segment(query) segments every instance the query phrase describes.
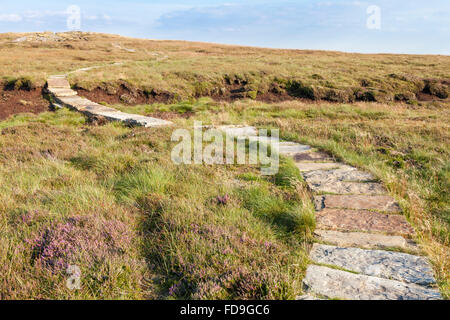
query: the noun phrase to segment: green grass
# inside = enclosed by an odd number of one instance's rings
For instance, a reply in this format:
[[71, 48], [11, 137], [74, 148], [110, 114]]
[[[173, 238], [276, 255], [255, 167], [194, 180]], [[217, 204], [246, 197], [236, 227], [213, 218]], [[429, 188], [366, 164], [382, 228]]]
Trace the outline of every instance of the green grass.
[[[449, 121], [448, 104], [417, 107], [400, 104], [372, 104], [368, 103], [342, 104], [289, 102], [268, 104], [247, 100], [221, 105], [221, 111], [217, 111], [215, 102], [210, 101], [209, 105], [214, 111], [199, 111], [188, 121], [199, 120], [211, 124], [247, 123], [264, 128], [280, 128], [280, 135], [282, 139], [308, 144], [328, 152], [338, 159], [371, 172], [387, 186], [389, 191], [400, 203], [408, 219], [415, 228], [417, 235], [415, 239], [430, 258], [436, 272], [441, 290], [449, 298], [450, 268], [448, 256], [450, 240], [450, 204], [448, 199], [449, 187]], [[282, 189], [291, 187], [290, 179], [298, 175], [290, 163], [283, 159], [280, 171], [271, 181]], [[276, 200], [269, 197], [267, 206], [273, 206], [273, 215], [268, 215], [263, 212], [256, 211], [267, 219], [275, 221], [277, 212], [288, 212], [287, 207], [278, 207]], [[122, 110], [132, 112], [141, 107], [121, 107]], [[243, 178], [249, 181], [257, 180], [254, 176], [247, 174]], [[254, 189], [254, 195], [263, 197], [260, 189]], [[199, 103], [194, 101], [193, 106]]]
[[[289, 181], [289, 185], [259, 175], [258, 167], [238, 166], [176, 166], [170, 159], [172, 128], [161, 129], [128, 128], [116, 123], [98, 127], [87, 124], [81, 115], [65, 110], [38, 115], [19, 115], [1, 123], [0, 150], [0, 209], [0, 299], [292, 299], [301, 292], [300, 284], [307, 262], [305, 248], [310, 241], [314, 224], [310, 200], [300, 181], [287, 168], [280, 181]], [[72, 291], [65, 286], [69, 276], [65, 271], [68, 264], [80, 266], [82, 290]], [[219, 204], [216, 197], [226, 195], [229, 200], [224, 204]], [[180, 120], [179, 125], [189, 126], [189, 121]]]

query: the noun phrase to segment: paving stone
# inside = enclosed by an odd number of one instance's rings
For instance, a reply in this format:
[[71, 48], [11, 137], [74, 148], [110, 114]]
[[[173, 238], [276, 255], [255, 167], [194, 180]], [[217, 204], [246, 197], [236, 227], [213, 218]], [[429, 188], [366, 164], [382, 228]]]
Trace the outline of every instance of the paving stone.
[[408, 284], [399, 281], [352, 273], [320, 266], [312, 265], [308, 267], [305, 279], [302, 281], [306, 292], [315, 294], [326, 297], [331, 299], [336, 298], [351, 300], [438, 300], [443, 299], [437, 290], [431, 289], [414, 284]]
[[75, 96], [71, 97], [55, 97], [55, 101], [68, 106], [71, 108], [77, 109], [83, 108], [89, 106], [96, 105], [98, 105], [93, 102], [85, 98], [83, 98], [78, 96]]
[[60, 77], [55, 77], [53, 78], [49, 78], [47, 81], [48, 88], [63, 88], [70, 89], [70, 84], [67, 79]]
[[410, 240], [408, 240], [400, 236], [392, 236], [359, 232], [342, 232], [330, 230], [324, 230], [316, 229], [315, 234], [319, 240], [339, 246], [344, 247], [358, 247], [368, 249], [374, 249], [393, 248], [404, 249], [409, 251], [418, 252], [420, 248]]
[[325, 299], [322, 299], [315, 297], [311, 295], [302, 295], [304, 296], [300, 296], [296, 297], [296, 300], [315, 301], [323, 300]]
[[273, 140], [272, 137], [262, 136], [248, 136], [249, 142], [255, 142], [271, 144], [272, 143], [280, 143], [279, 139], [274, 138]]
[[426, 286], [430, 286], [437, 283], [433, 275], [433, 271], [426, 259], [422, 257], [409, 254], [389, 251], [377, 250], [366, 250], [358, 248], [345, 248], [319, 244], [315, 244], [310, 254], [310, 259], [317, 263], [331, 265], [361, 274], [383, 278], [396, 280]]
[[100, 105], [90, 105], [88, 106], [87, 106], [79, 108], [79, 112], [80, 111], [94, 115], [98, 114], [101, 112], [121, 112], [116, 109]]
[[232, 126], [220, 126], [219, 129], [223, 131], [228, 135], [232, 137], [243, 137], [256, 136], [258, 135], [258, 131], [255, 127], [251, 126], [236, 126], [230, 125]]
[[316, 212], [317, 223], [318, 229], [327, 229], [350, 232], [357, 231], [383, 233], [395, 235], [411, 236], [415, 233], [412, 228], [406, 220], [404, 216], [399, 215], [385, 214], [363, 210], [328, 209], [325, 209], [319, 212]]
[[401, 208], [394, 198], [390, 196], [376, 196], [354, 195], [326, 195], [322, 196], [315, 196], [316, 210], [319, 211], [326, 208], [352, 209], [365, 210], [375, 210], [384, 212], [395, 213], [399, 213], [402, 211]]
[[354, 182], [370, 182], [375, 180], [375, 178], [372, 174], [358, 170], [355, 168], [346, 168], [342, 169], [322, 170], [311, 171], [303, 173], [303, 175], [306, 181], [315, 184], [323, 184], [337, 181]]
[[303, 145], [298, 143], [292, 142], [280, 142], [279, 145], [279, 153], [283, 155], [292, 155], [300, 153], [311, 150], [311, 146]]
[[322, 162], [329, 161], [327, 162], [334, 161], [332, 157], [325, 153], [319, 152], [306, 152], [308, 153], [303, 153], [295, 154], [293, 157], [295, 162]]
[[63, 88], [49, 88], [50, 93], [56, 96], [61, 97], [65, 97], [76, 96], [78, 93], [75, 91], [71, 89]]
[[160, 119], [149, 117], [134, 114], [130, 114], [116, 111], [117, 112], [99, 112], [94, 115], [101, 116], [110, 121], [120, 121], [125, 123], [131, 126], [138, 126], [151, 127], [164, 126], [171, 125], [171, 122]]
[[341, 195], [349, 194], [356, 195], [354, 194], [365, 195], [383, 195], [387, 192], [383, 185], [379, 183], [371, 183], [347, 182], [335, 181], [321, 184], [309, 183], [308, 181], [308, 185], [313, 191], [318, 192], [338, 194], [343, 194]]
[[335, 162], [319, 163], [315, 163], [299, 162], [295, 164], [299, 170], [303, 172], [322, 170], [342, 169], [346, 169], [349, 170], [354, 169], [353, 167], [340, 163]]

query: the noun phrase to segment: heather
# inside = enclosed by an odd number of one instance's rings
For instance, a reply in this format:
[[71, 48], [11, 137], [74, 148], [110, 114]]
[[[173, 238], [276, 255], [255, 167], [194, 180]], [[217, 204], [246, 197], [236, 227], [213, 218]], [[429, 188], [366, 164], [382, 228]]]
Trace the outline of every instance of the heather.
[[[174, 144], [170, 140], [172, 128], [147, 129], [126, 127], [119, 124], [97, 125], [86, 121], [82, 116], [65, 109], [39, 115], [18, 115], [1, 123], [0, 148], [0, 229], [0, 295], [3, 299], [293, 299], [301, 290], [301, 279], [308, 261], [305, 254], [315, 224], [311, 218], [312, 206], [306, 189], [287, 163], [282, 165], [283, 179], [260, 176], [259, 166], [176, 166], [170, 159], [170, 152]], [[81, 290], [70, 290], [66, 284], [71, 266], [80, 267]], [[180, 118], [175, 126], [190, 128], [192, 121]]]

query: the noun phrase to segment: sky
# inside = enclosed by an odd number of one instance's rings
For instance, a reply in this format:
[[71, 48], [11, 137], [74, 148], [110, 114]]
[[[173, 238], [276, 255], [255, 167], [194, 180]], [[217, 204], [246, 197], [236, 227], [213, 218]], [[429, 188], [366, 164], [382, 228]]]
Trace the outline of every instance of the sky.
[[366, 1], [336, 0], [332, 1], [312, 0], [183, 0], [39, 0], [26, 0], [14, 1], [0, 0], [0, 32], [70, 31], [75, 30], [111, 33], [141, 38], [199, 41], [277, 48], [333, 50], [350, 52], [381, 53], [450, 54], [450, 0], [372, 0]]

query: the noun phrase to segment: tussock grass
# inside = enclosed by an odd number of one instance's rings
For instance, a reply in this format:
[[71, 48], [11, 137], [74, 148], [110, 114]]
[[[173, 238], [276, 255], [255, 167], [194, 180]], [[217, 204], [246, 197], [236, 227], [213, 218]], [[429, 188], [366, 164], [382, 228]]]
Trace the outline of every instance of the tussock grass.
[[[450, 209], [447, 195], [449, 191], [449, 119], [448, 104], [440, 105], [431, 105], [427, 108], [420, 108], [404, 104], [382, 104], [366, 103], [342, 104], [289, 102], [266, 104], [249, 100], [242, 100], [230, 104], [220, 103], [220, 112], [211, 101], [213, 111], [204, 111], [196, 113], [191, 120], [199, 119], [211, 124], [246, 123], [265, 128], [281, 128], [280, 137], [285, 140], [296, 141], [314, 146], [331, 154], [337, 159], [371, 172], [387, 186], [389, 191], [400, 203], [407, 217], [414, 227], [417, 233], [416, 239], [430, 258], [436, 272], [441, 290], [445, 297], [449, 297], [449, 279]], [[292, 176], [296, 176], [291, 164], [282, 159], [280, 172], [271, 180], [282, 188], [291, 187], [289, 182]], [[306, 224], [313, 225], [314, 218], [305, 213]], [[269, 200], [268, 206], [274, 206], [273, 213], [283, 211]], [[250, 181], [257, 179], [250, 174], [246, 174], [243, 178]], [[256, 189], [253, 196], [261, 195], [262, 190]], [[133, 107], [124, 107], [123, 110], [133, 110]], [[308, 205], [303, 203], [303, 209]]]
[[[172, 128], [160, 129], [128, 128], [116, 123], [98, 127], [87, 125], [81, 115], [65, 110], [38, 115], [18, 115], [1, 124], [0, 151], [0, 298], [5, 299], [165, 299], [293, 299], [301, 290], [301, 279], [306, 267], [305, 247], [310, 243], [313, 221], [307, 219], [310, 201], [306, 192], [301, 195], [302, 185], [291, 176], [288, 180], [293, 185], [280, 187], [271, 180], [260, 176], [255, 167], [239, 166], [175, 166], [170, 159]], [[82, 290], [72, 291], [65, 286], [69, 275], [65, 272], [69, 265], [80, 266]], [[179, 125], [188, 125], [191, 121], [179, 120]]]

